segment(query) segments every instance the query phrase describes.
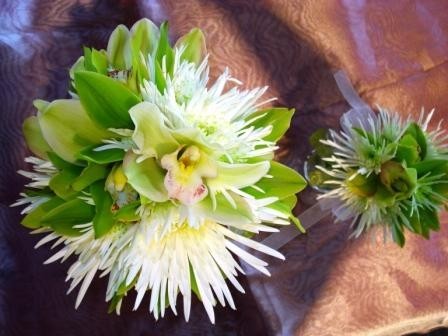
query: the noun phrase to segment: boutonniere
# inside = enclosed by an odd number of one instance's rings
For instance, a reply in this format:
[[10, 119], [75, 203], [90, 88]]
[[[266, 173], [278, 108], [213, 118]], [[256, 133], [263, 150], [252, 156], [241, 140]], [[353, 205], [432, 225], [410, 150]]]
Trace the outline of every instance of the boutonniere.
[[420, 117], [416, 120], [409, 117], [403, 118], [395, 112], [379, 107], [377, 113], [373, 112], [354, 92], [341, 72], [335, 76], [340, 88], [353, 108], [341, 117], [341, 130], [318, 131], [310, 138], [315, 152], [310, 156], [311, 168], [308, 174], [310, 182], [321, 192], [320, 199], [332, 199], [338, 201], [331, 211], [338, 220], [350, 220], [354, 228], [353, 235], [357, 237], [373, 228], [380, 228], [400, 246], [405, 246], [405, 230], [429, 238], [430, 231], [437, 231], [439, 227], [439, 212], [444, 208], [448, 194], [448, 154], [447, 135], [440, 122], [431, 128], [430, 123], [435, 110], [427, 114], [422, 110]]

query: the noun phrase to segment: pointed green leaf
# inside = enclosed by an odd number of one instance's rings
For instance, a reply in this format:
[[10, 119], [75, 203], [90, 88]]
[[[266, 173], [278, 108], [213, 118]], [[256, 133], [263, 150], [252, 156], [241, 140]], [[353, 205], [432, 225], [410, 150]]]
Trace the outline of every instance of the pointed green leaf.
[[111, 196], [105, 189], [105, 180], [100, 180], [91, 185], [90, 192], [94, 201], [96, 210], [94, 219], [93, 220], [93, 226], [95, 234], [95, 238], [97, 239], [103, 236], [108, 233], [115, 223], [114, 214], [113, 216], [112, 209], [113, 201]]
[[78, 158], [94, 163], [99, 164], [106, 164], [123, 160], [125, 153], [124, 149], [115, 148], [107, 149], [98, 151], [94, 149], [100, 146], [94, 145], [85, 148], [78, 153]]
[[131, 222], [140, 220], [140, 216], [138, 215], [137, 211], [141, 204], [141, 202], [139, 201], [134, 201], [122, 207], [116, 212], [114, 216], [117, 221]]
[[77, 167], [79, 167], [79, 165], [73, 164], [64, 160], [58, 156], [58, 155], [53, 152], [49, 152], [48, 155], [49, 160], [50, 160], [54, 167], [55, 167], [59, 170], [68, 169], [73, 169]]
[[44, 225], [42, 223], [42, 218], [49, 212], [55, 208], [65, 203], [65, 201], [57, 196], [54, 196], [47, 201], [36, 208], [22, 219], [21, 224], [26, 227], [32, 229], [36, 229]]
[[69, 71], [69, 73], [71, 80], [74, 80], [74, 73], [77, 71], [83, 71], [87, 70], [85, 67], [85, 61], [84, 56], [82, 56], [78, 58], [78, 59], [72, 66]]
[[50, 226], [57, 233], [68, 236], [76, 236], [80, 234], [79, 230], [73, 227], [78, 224], [82, 224], [90, 222], [93, 218], [95, 214], [95, 208], [92, 206], [81, 200], [76, 198], [62, 204], [48, 212], [42, 219], [42, 223]]
[[80, 71], [75, 73], [75, 83], [78, 94], [82, 104], [90, 117], [100, 125], [106, 128], [132, 128], [132, 122], [128, 112], [130, 108], [139, 103], [140, 99], [130, 90], [118, 81], [103, 75], [92, 72]]
[[41, 158], [48, 159], [47, 151], [48, 152], [52, 151], [50, 147], [45, 140], [42, 133], [37, 116], [31, 116], [24, 120], [23, 127], [23, 133], [28, 147], [32, 153]]
[[76, 169], [65, 169], [60, 171], [55, 175], [51, 179], [49, 183], [49, 187], [53, 190], [55, 194], [65, 200], [72, 198], [77, 192], [77, 191], [73, 189], [71, 185], [73, 181], [75, 181], [81, 173], [82, 169], [81, 167], [76, 167]]
[[168, 195], [164, 183], [165, 172], [152, 157], [143, 161], [144, 162], [136, 163], [137, 155], [131, 152], [128, 152], [125, 157], [123, 165], [123, 169], [130, 185], [141, 195], [155, 202], [164, 202], [168, 200]]
[[418, 144], [418, 151], [420, 155], [421, 160], [425, 159], [427, 152], [427, 144], [426, 137], [418, 124], [414, 122], [412, 122], [408, 127], [403, 136], [410, 135], [415, 139]]
[[174, 59], [174, 54], [173, 50], [170, 45], [169, 40], [168, 31], [169, 29], [167, 20], [160, 25], [160, 35], [159, 42], [157, 48], [156, 55], [156, 59], [161, 66], [163, 63], [163, 59], [165, 62], [167, 74], [168, 73], [172, 75]]
[[263, 138], [268, 141], [277, 142], [284, 134], [288, 129], [290, 125], [291, 119], [294, 113], [295, 109], [279, 108], [273, 108], [269, 109], [263, 110], [258, 111], [250, 116], [250, 120], [256, 117], [260, 117], [248, 125], [257, 128], [267, 127], [271, 126], [272, 130], [270, 134]]
[[401, 247], [403, 247], [405, 244], [405, 238], [401, 227], [397, 224], [395, 224], [391, 226], [393, 240]]
[[82, 191], [88, 186], [97, 181], [106, 177], [108, 172], [107, 168], [105, 166], [96, 164], [94, 163], [90, 163], [72, 183], [73, 190], [78, 191]]
[[92, 61], [92, 52], [90, 48], [86, 47], [83, 48], [84, 54], [84, 69], [87, 71], [96, 71], [96, 69], [93, 64]]
[[98, 73], [105, 75], [109, 74], [108, 73], [108, 61], [106, 52], [103, 50], [97, 51], [99, 50], [93, 49], [92, 48], [91, 56], [91, 60], [93, 65]]
[[91, 144], [99, 144], [102, 140], [110, 137], [110, 132], [98, 126], [90, 119], [78, 100], [56, 100], [49, 104], [45, 111], [39, 115], [39, 124], [44, 138], [54, 152], [63, 159], [69, 162], [75, 162], [77, 153], [82, 149]]
[[267, 177], [262, 178], [256, 185], [257, 187], [262, 189], [265, 192], [261, 192], [250, 187], [245, 188], [242, 190], [258, 198], [272, 197], [276, 197], [281, 200], [282, 199], [295, 194], [302, 190], [306, 187], [306, 182], [304, 178], [294, 170], [286, 166], [272, 160], [270, 169], [267, 175], [272, 176], [271, 178]]
[[199, 28], [194, 28], [187, 34], [181, 37], [176, 43], [177, 48], [185, 47], [184, 51], [181, 56], [181, 58], [197, 65], [201, 63], [207, 53], [205, 39], [203, 32]]
[[127, 46], [127, 42], [129, 37], [129, 31], [127, 27], [123, 25], [118, 25], [112, 33], [110, 37], [108, 42], [107, 51], [108, 59], [113, 68], [117, 70], [126, 70], [131, 64], [126, 64], [126, 60], [131, 58], [129, 57], [130, 50]]

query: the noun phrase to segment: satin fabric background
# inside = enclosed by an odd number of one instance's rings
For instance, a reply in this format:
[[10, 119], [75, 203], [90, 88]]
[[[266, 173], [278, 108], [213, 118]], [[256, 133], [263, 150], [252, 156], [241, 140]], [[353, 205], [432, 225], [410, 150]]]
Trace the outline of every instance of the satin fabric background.
[[[405, 250], [391, 245], [373, 244], [366, 238], [355, 241], [347, 241], [349, 231], [346, 225], [323, 221], [282, 249], [288, 262], [270, 260], [272, 277], [267, 278], [249, 270], [242, 280], [247, 293], [243, 295], [233, 290], [238, 310], [216, 308], [217, 324], [212, 326], [199, 302], [195, 299], [189, 324], [169, 312], [164, 319], [155, 322], [143, 305], [135, 312], [131, 311], [132, 295], [125, 303], [120, 317], [106, 314], [107, 306], [104, 302], [105, 280], [96, 278], [78, 311], [74, 309], [75, 294], [66, 296], [67, 285], [64, 280], [70, 261], [63, 264], [41, 265], [52, 253], [48, 248], [32, 249], [39, 237], [30, 235], [19, 224], [19, 210], [10, 208], [25, 182], [15, 171], [26, 167], [22, 160], [27, 154], [21, 133], [21, 123], [34, 112], [31, 101], [36, 98], [50, 100], [67, 96], [69, 66], [80, 56], [82, 45], [105, 48], [109, 34], [118, 23], [130, 25], [143, 16], [159, 23], [166, 19], [170, 20], [172, 41], [196, 26], [205, 31], [213, 77], [228, 66], [235, 77], [243, 81], [245, 87], [270, 85], [268, 96], [278, 96], [277, 104], [297, 108], [294, 120], [278, 154], [282, 161], [300, 170], [309, 148], [307, 138], [318, 127], [337, 127], [339, 117], [347, 107], [337, 90], [331, 73], [338, 69], [345, 69], [356, 89], [367, 102], [398, 110], [404, 115], [418, 115], [422, 106], [437, 109], [435, 123], [448, 115], [448, 0], [405, 1], [321, 0], [226, 0], [97, 1], [87, 0], [0, 0], [0, 253], [0, 335], [364, 335], [395, 335], [406, 332], [428, 330], [435, 326], [448, 324], [448, 229], [443, 226], [441, 232], [427, 241], [410, 238]], [[301, 197], [299, 211], [314, 202], [314, 193], [306, 192]]]

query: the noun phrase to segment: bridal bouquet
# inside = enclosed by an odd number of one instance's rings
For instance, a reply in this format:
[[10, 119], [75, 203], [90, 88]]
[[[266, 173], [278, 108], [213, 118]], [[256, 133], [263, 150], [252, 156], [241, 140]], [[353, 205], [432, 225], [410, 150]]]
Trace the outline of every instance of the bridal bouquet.
[[[249, 253], [252, 249], [283, 259], [279, 252], [251, 239], [253, 235], [263, 231], [276, 232], [279, 225], [288, 225], [292, 221], [301, 228], [292, 211], [296, 203], [295, 194], [304, 188], [306, 182], [297, 172], [273, 160], [276, 143], [288, 129], [293, 110], [282, 108], [260, 108], [266, 101], [259, 101], [267, 88], [242, 91], [236, 86], [241, 84], [226, 71], [210, 84], [204, 37], [200, 30], [194, 29], [171, 46], [169, 42], [167, 23], [157, 27], [150, 20], [142, 19], [129, 30], [120, 24], [112, 33], [106, 50], [84, 49], [84, 54], [70, 69], [72, 99], [59, 99], [51, 102], [36, 100], [37, 115], [26, 119], [23, 126], [26, 142], [34, 156], [25, 159], [33, 169], [19, 172], [31, 180], [15, 205], [26, 205], [22, 224], [36, 233], [47, 233], [37, 246], [52, 242], [52, 248], [60, 248], [46, 263], [65, 260], [75, 254], [76, 260], [68, 271], [67, 280], [71, 280], [69, 292], [79, 285], [76, 307], [80, 304], [94, 276], [109, 276], [106, 300], [110, 302], [110, 310], [119, 313], [122, 300], [132, 288], [137, 292], [134, 310], [138, 307], [147, 292], [150, 296], [149, 309], [158, 319], [169, 305], [175, 314], [178, 292], [183, 296], [184, 318], [189, 319], [192, 292], [201, 300], [212, 322], [214, 318], [213, 307], [218, 303], [235, 308], [227, 281], [240, 291], [244, 292], [236, 276], [243, 271], [236, 257], [268, 276], [267, 263]], [[415, 174], [404, 168], [397, 173], [391, 168], [392, 172], [415, 184]], [[438, 173], [425, 178], [425, 183], [437, 179]], [[412, 128], [409, 132], [411, 140], [419, 141]], [[423, 160], [422, 175], [429, 169]], [[429, 144], [424, 153], [433, 153]]]

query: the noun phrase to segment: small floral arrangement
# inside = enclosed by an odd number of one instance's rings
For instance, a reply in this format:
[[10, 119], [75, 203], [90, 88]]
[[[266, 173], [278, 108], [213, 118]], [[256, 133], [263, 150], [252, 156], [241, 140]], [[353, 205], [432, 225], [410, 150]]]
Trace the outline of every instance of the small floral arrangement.
[[310, 164], [316, 168], [309, 173], [309, 182], [323, 192], [320, 198], [335, 198], [340, 204], [332, 210], [339, 220], [352, 219], [352, 223], [355, 227], [353, 234], [356, 237], [374, 227], [380, 227], [391, 234], [394, 241], [402, 247], [405, 243], [404, 229], [427, 238], [431, 230], [435, 231], [439, 229], [438, 213], [447, 201], [448, 193], [448, 153], [447, 136], [440, 123], [435, 129], [429, 130], [429, 124], [434, 111], [425, 117], [423, 110], [420, 119], [416, 122], [410, 119], [404, 120], [396, 113], [380, 108], [378, 115], [365, 108], [360, 112], [346, 114], [341, 121], [343, 130], [339, 132], [332, 130], [328, 132], [319, 130], [309, 139], [315, 150], [310, 157]]
[[176, 314], [176, 299], [179, 293], [183, 296], [184, 318], [189, 319], [192, 291], [201, 300], [212, 322], [217, 301], [235, 307], [226, 279], [238, 290], [244, 292], [236, 276], [243, 272], [235, 256], [268, 276], [267, 263], [247, 252], [249, 248], [283, 259], [280, 253], [250, 238], [261, 231], [275, 232], [277, 225], [300, 224], [291, 212], [297, 202], [295, 194], [305, 187], [305, 180], [293, 170], [273, 160], [277, 142], [288, 128], [294, 110], [282, 108], [259, 108], [268, 101], [258, 102], [266, 88], [241, 91], [234, 84], [241, 84], [226, 71], [213, 83], [209, 83], [209, 71], [203, 33], [197, 29], [180, 38], [173, 47], [169, 44], [167, 23], [163, 23], [159, 28], [146, 18], [136, 23], [130, 30], [121, 24], [112, 33], [106, 50], [84, 49], [84, 54], [70, 69], [72, 99], [60, 99], [50, 102], [36, 100], [37, 115], [25, 120], [23, 128], [26, 141], [33, 155], [25, 160], [32, 165], [31, 171], [19, 171], [31, 180], [16, 205], [26, 205], [22, 224], [36, 233], [48, 233], [36, 246], [53, 242], [52, 248], [60, 248], [46, 263], [65, 260], [75, 254], [77, 258], [68, 271], [67, 280], [71, 280], [69, 292], [80, 285], [76, 306], [80, 303], [95, 275], [108, 276], [106, 300], [110, 302], [110, 310], [119, 313], [122, 300], [133, 287], [137, 292], [134, 310], [138, 307], [146, 293], [150, 292], [149, 309], [158, 319], [169, 305]]

